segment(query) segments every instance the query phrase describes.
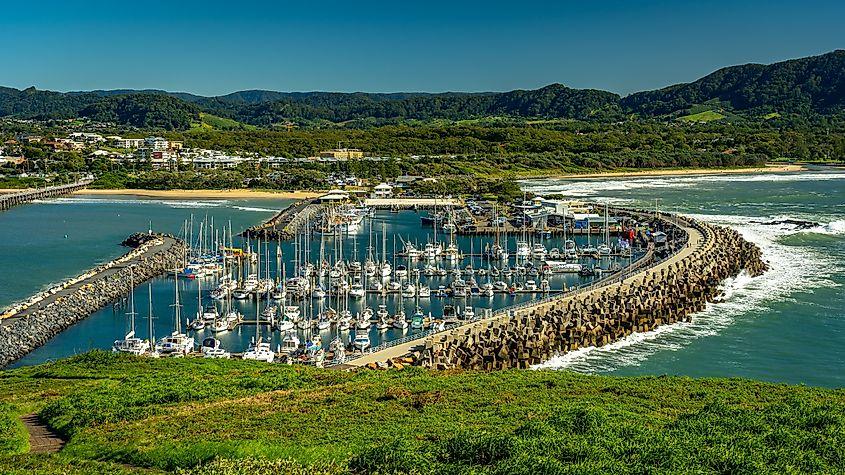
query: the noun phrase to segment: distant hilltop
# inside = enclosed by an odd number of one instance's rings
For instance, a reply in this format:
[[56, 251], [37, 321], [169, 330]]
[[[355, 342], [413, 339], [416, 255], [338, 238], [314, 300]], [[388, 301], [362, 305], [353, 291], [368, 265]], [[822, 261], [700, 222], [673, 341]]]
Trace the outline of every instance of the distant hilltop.
[[180, 130], [196, 127], [220, 128], [291, 127], [302, 125], [340, 125], [353, 120], [359, 125], [380, 125], [405, 121], [464, 120], [491, 117], [554, 119], [612, 122], [632, 119], [674, 119], [690, 122], [721, 120], [770, 120], [785, 116], [813, 117], [842, 115], [845, 110], [845, 50], [837, 50], [826, 54], [780, 62], [769, 65], [747, 64], [723, 68], [693, 82], [632, 94], [624, 98], [614, 93], [591, 89], [573, 89], [560, 84], [552, 84], [536, 90], [517, 90], [506, 92], [384, 93], [281, 92], [258, 90], [239, 91], [222, 96], [206, 97], [187, 93], [152, 90], [119, 90], [60, 93], [29, 88], [22, 90], [0, 87], [0, 117], [43, 120], [83, 118], [137, 127]]

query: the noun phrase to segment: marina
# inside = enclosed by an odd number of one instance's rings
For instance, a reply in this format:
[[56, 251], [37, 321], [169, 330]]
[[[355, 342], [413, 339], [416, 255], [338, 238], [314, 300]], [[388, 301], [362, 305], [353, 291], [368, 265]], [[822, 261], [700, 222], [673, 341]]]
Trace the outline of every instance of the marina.
[[[673, 177], [624, 179], [606, 183], [589, 180], [558, 182], [530, 182], [532, 191], [585, 195], [600, 201], [605, 194], [614, 201], [630, 195], [631, 186], [638, 190], [633, 207], [655, 209], [654, 196], [661, 196], [661, 205], [707, 221], [738, 228], [763, 244], [768, 259], [773, 259], [774, 278], [778, 285], [764, 292], [778, 301], [769, 304], [753, 283], [749, 288], [742, 277], [726, 282], [728, 292], [742, 297], [725, 297], [725, 303], [708, 307], [691, 322], [659, 326], [658, 331], [638, 332], [620, 341], [596, 348], [571, 351], [560, 357], [553, 357], [545, 365], [571, 367], [579, 371], [611, 371], [626, 374], [654, 371], [657, 360], [677, 374], [720, 375], [728, 363], [716, 367], [696, 349], [703, 344], [715, 351], [719, 361], [734, 361], [734, 350], [721, 350], [723, 339], [688, 335], [744, 332], [748, 325], [721, 327], [723, 320], [731, 322], [746, 304], [787, 310], [796, 305], [778, 299], [794, 290], [825, 281], [816, 274], [823, 271], [837, 282], [839, 274], [830, 266], [837, 254], [835, 236], [839, 228], [829, 228], [842, 220], [810, 206], [806, 214], [792, 209], [789, 204], [760, 212], [756, 203], [767, 198], [772, 186], [785, 187], [794, 193], [805, 193], [808, 186], [826, 191], [842, 174], [827, 172], [782, 176]], [[84, 196], [39, 201], [8, 211], [3, 217], [9, 231], [25, 226], [32, 229], [33, 238], [26, 243], [15, 239], [13, 234], [6, 236], [7, 252], [1, 258], [5, 268], [21, 267], [26, 262], [34, 272], [19, 273], [0, 289], [0, 307], [7, 308], [55, 285], [38, 288], [37, 282], [57, 282], [84, 273], [90, 262], [118, 257], [126, 251], [113, 246], [152, 218], [153, 227], [177, 235], [193, 212], [195, 223], [214, 216], [216, 228], [227, 227], [230, 219], [234, 233], [271, 218], [292, 203], [284, 200], [158, 200], [128, 197], [90, 197]], [[10, 366], [16, 367], [50, 360], [97, 348], [108, 350], [129, 332], [128, 303], [125, 299], [97, 311], [69, 327]], [[174, 277], [164, 276], [136, 285], [136, 336], [146, 341], [150, 332], [148, 293], [152, 293], [152, 331], [156, 341], [173, 332]], [[243, 315], [243, 321], [226, 332], [213, 334], [208, 327], [193, 334], [196, 354], [200, 354], [204, 338], [212, 335], [230, 357], [239, 357], [250, 345], [259, 329], [261, 338], [270, 342], [273, 352], [291, 342], [267, 325], [253, 325], [257, 311], [254, 298], [232, 301], [232, 307]], [[389, 254], [393, 253], [392, 235], [397, 235], [397, 265], [404, 265], [402, 240], [423, 246], [434, 239], [435, 228], [422, 222], [434, 209], [392, 213], [389, 207], [376, 212], [372, 222], [374, 248], [380, 256], [382, 221], [387, 228]], [[477, 296], [469, 298], [477, 318], [495, 317], [496, 313], [560, 295], [563, 284], [588, 287], [599, 279], [580, 278], [579, 274], [558, 274], [554, 279], [553, 292], [494, 292], [493, 299]], [[210, 298], [216, 281], [212, 276], [196, 279], [178, 278], [184, 328], [196, 315], [198, 285], [202, 285], [205, 306], [212, 304], [223, 310], [223, 302]], [[423, 334], [432, 328], [415, 329], [409, 320], [407, 330], [388, 327], [384, 333], [370, 333], [367, 353], [373, 350], [419, 346]], [[485, 242], [495, 242], [495, 233], [482, 235], [455, 235], [455, 239], [466, 258], [465, 269], [471, 253], [478, 283]], [[814, 360], [836, 367], [833, 358], [837, 350], [821, 339], [811, 349], [796, 339], [778, 347], [801, 348], [814, 355]], [[603, 219], [591, 220], [591, 234], [582, 235], [568, 227], [579, 247], [597, 247], [603, 239]], [[752, 356], [761, 363], [738, 367], [741, 375], [776, 380], [790, 375], [768, 374], [764, 362], [766, 351]], [[813, 229], [785, 231], [775, 224], [782, 208], [792, 219], [823, 221]], [[453, 298], [433, 296], [421, 303], [427, 317], [429, 309], [435, 317], [447, 304], [464, 311], [466, 304]], [[722, 187], [749, 179], [758, 184], [763, 195], [727, 191]], [[350, 299], [349, 309], [357, 311], [365, 300], [377, 310], [383, 294], [365, 290], [365, 299]], [[282, 244], [287, 276], [293, 276], [294, 240]], [[500, 232], [501, 240], [513, 254], [523, 231]], [[822, 256], [802, 247], [803, 236], [831, 249]], [[366, 227], [354, 235], [360, 253], [365, 256], [370, 234]], [[540, 240], [550, 250], [564, 236], [553, 233], [554, 242], [528, 231], [528, 240]], [[389, 311], [394, 313], [400, 293], [388, 288], [385, 297]], [[320, 233], [312, 230], [308, 247], [318, 259]], [[833, 302], [840, 298], [823, 285], [813, 294]], [[334, 333], [330, 327], [321, 338], [327, 357]], [[745, 204], [735, 208], [719, 201], [723, 194]], [[271, 278], [275, 277], [274, 241], [269, 242]], [[413, 319], [414, 299], [403, 298], [407, 316]], [[325, 237], [326, 254], [332, 254], [334, 240], [329, 232]], [[443, 233], [442, 223], [437, 230], [438, 242], [448, 243], [449, 233]], [[59, 209], [64, 219], [41, 227]], [[39, 260], [26, 259], [33, 245], [38, 245]], [[630, 363], [642, 361], [642, 354], [650, 356], [642, 370]], [[783, 323], [768, 330], [769, 338], [780, 333]], [[780, 312], [758, 322], [780, 322]], [[437, 278], [447, 282], [455, 277], [450, 274], [442, 278], [433, 275], [430, 290]], [[811, 329], [819, 326], [819, 316], [807, 321]], [[602, 279], [620, 278], [622, 274], [603, 274]], [[305, 331], [300, 329], [298, 344], [304, 344]], [[348, 362], [356, 364], [368, 361], [360, 356]], [[683, 366], [665, 359], [670, 356], [684, 362]], [[236, 236], [234, 248], [246, 245]], [[604, 206], [599, 204], [596, 215], [603, 216]], [[627, 266], [627, 260], [617, 256], [613, 259]], [[669, 183], [677, 183], [678, 190], [665, 188]], [[353, 350], [345, 352], [347, 357], [360, 355]], [[814, 379], [816, 384], [827, 384], [822, 377]], [[714, 203], [708, 208], [699, 208], [702, 202]], [[612, 241], [619, 239], [610, 225]], [[357, 340], [351, 331], [346, 342]], [[693, 362], [686, 354], [699, 354]], [[513, 256], [509, 256], [510, 268], [514, 268]], [[348, 261], [351, 251], [343, 251]], [[674, 350], [654, 350], [665, 346]], [[350, 288], [350, 295], [361, 291]], [[531, 280], [520, 275], [518, 281]], [[250, 241], [255, 250], [257, 239]], [[452, 328], [444, 325], [447, 334]]]
[[[146, 285], [150, 300], [145, 311], [142, 299], [133, 299], [132, 310], [124, 299], [111, 309], [112, 321], [123, 321], [123, 327], [111, 339], [130, 334], [146, 341], [151, 355], [170, 342], [179, 353], [202, 355], [206, 344], [222, 357], [247, 353], [258, 342], [278, 354], [293, 354], [297, 360], [319, 364], [327, 355], [336, 360], [337, 349], [350, 356], [369, 348], [491, 315], [502, 308], [586, 285], [633, 264], [644, 254], [646, 241], [639, 239], [624, 247], [617, 240], [611, 253], [590, 252], [561, 259], [558, 250], [570, 245], [590, 250], [593, 241], [576, 236], [566, 241], [554, 236], [500, 235], [485, 239], [424, 227], [425, 212], [366, 209], [352, 226], [326, 226], [339, 209], [324, 206], [290, 243], [235, 237], [236, 232], [227, 225], [212, 225], [213, 220], [193, 216], [181, 226], [181, 237], [191, 244], [179, 269]], [[490, 239], [496, 238], [501, 249], [511, 249], [507, 258], [490, 258]], [[517, 250], [524, 236], [537, 253], [519, 257]], [[136, 352], [133, 346], [113, 341], [116, 351]], [[146, 313], [149, 321], [136, 327], [133, 320]], [[172, 306], [166, 311], [149, 312], [165, 305]], [[547, 248], [557, 260], [548, 259]], [[433, 255], [426, 257], [426, 246]]]

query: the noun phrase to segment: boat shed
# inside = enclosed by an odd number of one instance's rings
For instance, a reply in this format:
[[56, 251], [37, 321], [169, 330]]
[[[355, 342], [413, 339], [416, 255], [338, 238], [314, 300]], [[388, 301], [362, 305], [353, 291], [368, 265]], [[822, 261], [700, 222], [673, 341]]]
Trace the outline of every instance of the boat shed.
[[330, 191], [326, 194], [318, 197], [319, 202], [324, 203], [333, 203], [344, 202], [349, 201], [350, 197], [349, 193], [343, 190], [339, 190], [335, 189]]

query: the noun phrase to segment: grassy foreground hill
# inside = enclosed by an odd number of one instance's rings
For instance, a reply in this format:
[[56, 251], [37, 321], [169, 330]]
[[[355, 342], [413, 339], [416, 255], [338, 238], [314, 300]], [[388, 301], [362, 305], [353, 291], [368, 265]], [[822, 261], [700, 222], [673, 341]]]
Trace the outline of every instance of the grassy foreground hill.
[[[845, 473], [845, 391], [761, 383], [747, 380], [664, 377], [618, 378], [547, 371], [465, 372], [433, 372], [412, 368], [401, 371], [347, 373], [241, 361], [183, 360], [150, 360], [93, 352], [55, 363], [0, 372], [0, 473], [178, 473], [182, 474], [361, 473], [462, 473], [487, 474], [651, 473]], [[57, 455], [27, 455], [28, 445], [17, 416], [35, 411], [69, 441]]]

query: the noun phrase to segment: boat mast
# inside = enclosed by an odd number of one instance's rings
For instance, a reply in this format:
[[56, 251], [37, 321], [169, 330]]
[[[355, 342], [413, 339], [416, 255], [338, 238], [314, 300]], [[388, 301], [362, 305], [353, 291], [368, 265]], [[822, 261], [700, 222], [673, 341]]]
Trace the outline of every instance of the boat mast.
[[149, 282], [148, 289], [148, 300], [149, 298], [148, 307], [148, 317], [149, 335], [149, 339], [151, 350], [155, 342], [153, 319], [152, 294], [152, 281]]
[[174, 275], [175, 293], [175, 298], [173, 306], [174, 308], [174, 320], [175, 318], [174, 335], [181, 334], [181, 316], [180, 307], [181, 307], [179, 295], [178, 274]]
[[129, 298], [130, 302], [130, 310], [128, 314], [130, 318], [130, 331], [126, 338], [134, 337], [135, 333], [135, 319], [136, 311], [135, 313], [134, 290], [134, 276], [133, 267], [129, 266], [130, 274], [130, 294]]

